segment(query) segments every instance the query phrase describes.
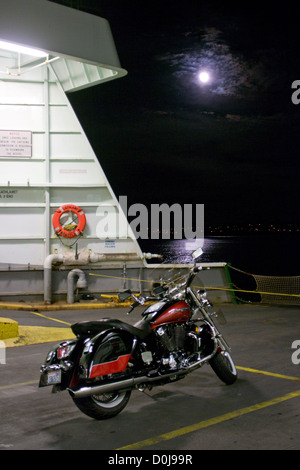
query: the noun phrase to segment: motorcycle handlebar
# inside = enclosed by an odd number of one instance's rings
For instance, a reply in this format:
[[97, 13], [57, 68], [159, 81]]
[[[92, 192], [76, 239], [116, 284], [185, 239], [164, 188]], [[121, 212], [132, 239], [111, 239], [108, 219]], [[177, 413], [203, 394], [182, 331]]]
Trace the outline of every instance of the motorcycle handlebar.
[[136, 308], [139, 304], [140, 306], [140, 303], [136, 301], [137, 302], [135, 302], [130, 306], [130, 310], [126, 313], [129, 314], [135, 309], [133, 308]]
[[[141, 305], [148, 301], [154, 301], [158, 300], [159, 296], [149, 297], [144, 298], [139, 300], [138, 298], [133, 295], [134, 300], [136, 301], [130, 306], [130, 310], [126, 313], [129, 314], [138, 306]], [[202, 270], [207, 269], [211, 269], [208, 267], [203, 268], [202, 266], [194, 266], [190, 271], [188, 278], [186, 282], [186, 288], [188, 288], [191, 284], [197, 274], [198, 273]], [[177, 287], [173, 290], [178, 290], [178, 285]]]

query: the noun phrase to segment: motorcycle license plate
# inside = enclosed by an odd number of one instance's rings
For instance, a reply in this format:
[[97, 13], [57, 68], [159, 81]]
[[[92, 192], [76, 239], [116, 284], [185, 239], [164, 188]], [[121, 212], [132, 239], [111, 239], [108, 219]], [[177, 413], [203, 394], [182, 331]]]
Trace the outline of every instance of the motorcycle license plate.
[[47, 373], [47, 384], [49, 385], [61, 383], [61, 370], [57, 370], [55, 371], [51, 371]]

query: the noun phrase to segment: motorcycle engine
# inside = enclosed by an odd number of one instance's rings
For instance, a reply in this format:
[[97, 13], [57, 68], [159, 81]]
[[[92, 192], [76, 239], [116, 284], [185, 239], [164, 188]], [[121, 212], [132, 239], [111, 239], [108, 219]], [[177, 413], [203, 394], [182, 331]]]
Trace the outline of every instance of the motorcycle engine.
[[175, 324], [173, 325], [167, 325], [157, 328], [156, 332], [160, 342], [167, 350], [171, 352], [180, 350], [184, 348], [186, 337], [186, 329], [184, 325]]
[[186, 359], [187, 355], [186, 348], [187, 350], [187, 344], [188, 336], [185, 324], [181, 324], [174, 324], [161, 326], [156, 329], [156, 333], [158, 340], [162, 347], [163, 352], [161, 360], [161, 364], [163, 368], [174, 369], [180, 367], [182, 361]]

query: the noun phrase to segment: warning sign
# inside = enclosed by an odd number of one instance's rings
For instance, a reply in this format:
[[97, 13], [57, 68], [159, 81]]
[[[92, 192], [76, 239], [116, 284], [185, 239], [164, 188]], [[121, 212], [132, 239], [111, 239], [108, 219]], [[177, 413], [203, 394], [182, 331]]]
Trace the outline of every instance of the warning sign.
[[25, 158], [32, 158], [32, 131], [16, 131], [0, 130], [0, 157]]

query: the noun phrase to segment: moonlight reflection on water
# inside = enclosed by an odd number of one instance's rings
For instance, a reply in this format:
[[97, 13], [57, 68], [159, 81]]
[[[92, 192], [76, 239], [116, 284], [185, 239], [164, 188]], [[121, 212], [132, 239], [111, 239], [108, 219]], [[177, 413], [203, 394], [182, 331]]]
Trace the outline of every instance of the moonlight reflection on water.
[[[299, 257], [300, 233], [284, 233], [286, 234], [230, 236], [217, 236], [205, 238], [202, 244], [203, 254], [197, 261], [199, 263], [230, 263], [233, 267], [252, 274], [275, 276], [300, 276], [300, 269], [296, 261]], [[162, 262], [169, 263], [188, 264], [193, 262], [191, 254], [199, 245], [199, 240], [152, 240], [147, 243], [147, 250], [162, 255]]]

